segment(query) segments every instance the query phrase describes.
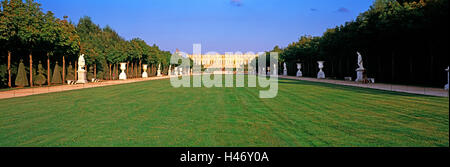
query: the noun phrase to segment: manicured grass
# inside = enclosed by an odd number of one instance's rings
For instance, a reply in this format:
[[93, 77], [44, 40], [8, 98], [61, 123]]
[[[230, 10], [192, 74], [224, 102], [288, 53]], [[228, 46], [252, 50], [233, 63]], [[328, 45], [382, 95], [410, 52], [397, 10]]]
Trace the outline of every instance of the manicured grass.
[[112, 86], [71, 91], [0, 100], [0, 146], [258, 146], [378, 146], [449, 146], [449, 98], [416, 95], [301, 81], [287, 80], [279, 80], [279, 95], [273, 99], [258, 99], [260, 89], [254, 88], [172, 88], [168, 80], [159, 80]]

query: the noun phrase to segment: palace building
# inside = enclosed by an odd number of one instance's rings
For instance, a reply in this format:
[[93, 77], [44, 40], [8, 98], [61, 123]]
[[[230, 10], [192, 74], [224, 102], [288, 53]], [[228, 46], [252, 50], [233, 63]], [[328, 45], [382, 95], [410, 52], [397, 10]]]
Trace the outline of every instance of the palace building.
[[186, 55], [193, 60], [194, 65], [204, 65], [205, 68], [215, 69], [230, 68], [240, 68], [238, 67], [244, 68], [245, 65], [247, 65], [259, 55], [253, 54], [222, 54], [218, 54], [214, 55]]

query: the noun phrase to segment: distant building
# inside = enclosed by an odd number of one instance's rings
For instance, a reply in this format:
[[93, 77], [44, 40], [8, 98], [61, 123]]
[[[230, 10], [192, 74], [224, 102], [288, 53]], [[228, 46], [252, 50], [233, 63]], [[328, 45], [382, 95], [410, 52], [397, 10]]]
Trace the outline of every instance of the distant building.
[[217, 69], [226, 68], [240, 68], [238, 67], [244, 68], [244, 66], [249, 64], [252, 61], [259, 55], [255, 54], [247, 54], [235, 55], [236, 54], [229, 55], [217, 54], [215, 55], [188, 55], [188, 57], [192, 59], [195, 66], [196, 65], [204, 65], [205, 68], [213, 68]]

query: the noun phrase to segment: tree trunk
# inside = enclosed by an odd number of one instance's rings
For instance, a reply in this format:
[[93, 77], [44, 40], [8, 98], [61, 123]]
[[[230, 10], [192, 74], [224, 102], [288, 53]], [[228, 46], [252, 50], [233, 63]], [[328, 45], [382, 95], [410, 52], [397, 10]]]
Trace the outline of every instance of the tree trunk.
[[138, 78], [138, 69], [137, 65], [139, 64], [135, 63], [136, 64], [135, 67], [135, 78]]
[[74, 77], [75, 75], [74, 79], [75, 81], [79, 80], [77, 79], [78, 77], [78, 73], [77, 72], [78, 68], [78, 64], [76, 60], [75, 63], [74, 68], [75, 66], [74, 70], [75, 69], [74, 71], [75, 73]]
[[138, 74], [141, 74], [142, 72], [142, 60], [139, 60], [139, 67]]
[[111, 64], [109, 64], [109, 80], [112, 80], [112, 73], [111, 68]]
[[129, 69], [129, 62], [127, 60], [126, 72], [127, 76], [130, 76]]
[[96, 69], [96, 64], [94, 64], [94, 78], [97, 79], [96, 73], [97, 75], [96, 71], [97, 67]]
[[50, 66], [49, 53], [47, 53], [47, 82], [49, 87], [51, 85], [50, 78]]
[[29, 68], [30, 74], [30, 87], [33, 87], [33, 81], [32, 72], [33, 74], [32, 69], [32, 53], [31, 51], [29, 55], [30, 61], [30, 70]]
[[130, 63], [131, 67], [130, 74], [130, 78], [134, 78], [134, 63], [132, 62]]
[[392, 79], [391, 83], [394, 83], [395, 79], [395, 69], [394, 71], [395, 67], [395, 52], [393, 51], [391, 56], [392, 60], [391, 61], [391, 67], [392, 65], [391, 69], [392, 67], [391, 72], [392, 70], [391, 77], [391, 81]]
[[63, 86], [65, 82], [65, 56], [63, 56], [63, 68], [62, 72]]
[[10, 64], [11, 60], [11, 51], [8, 51], [8, 60], [7, 65], [8, 63], [7, 67], [8, 73], [8, 87], [12, 88], [10, 87], [12, 87], [11, 76], [11, 62]]

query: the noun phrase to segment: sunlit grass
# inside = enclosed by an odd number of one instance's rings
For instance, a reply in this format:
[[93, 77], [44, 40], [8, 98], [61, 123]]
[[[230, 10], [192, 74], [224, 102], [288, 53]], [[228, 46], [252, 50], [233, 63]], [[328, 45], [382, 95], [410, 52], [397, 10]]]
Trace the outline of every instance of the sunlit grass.
[[278, 97], [271, 99], [260, 99], [258, 88], [172, 88], [168, 80], [159, 80], [112, 86], [38, 95], [11, 99], [0, 100], [0, 146], [259, 146], [419, 146], [449, 146], [449, 103], [447, 97], [434, 97], [334, 85], [290, 80], [280, 80]]

